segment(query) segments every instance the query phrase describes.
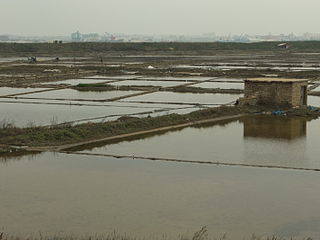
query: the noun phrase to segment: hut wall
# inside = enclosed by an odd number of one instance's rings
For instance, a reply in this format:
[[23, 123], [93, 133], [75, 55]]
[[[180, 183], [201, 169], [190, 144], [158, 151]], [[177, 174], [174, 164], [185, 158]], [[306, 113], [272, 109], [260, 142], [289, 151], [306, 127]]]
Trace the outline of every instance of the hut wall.
[[[258, 104], [262, 104], [283, 105], [293, 105], [293, 99], [296, 101], [298, 95], [293, 98], [293, 85], [292, 83], [274, 82], [267, 82], [245, 81], [245, 98], [255, 98]], [[295, 93], [298, 91], [295, 89]]]

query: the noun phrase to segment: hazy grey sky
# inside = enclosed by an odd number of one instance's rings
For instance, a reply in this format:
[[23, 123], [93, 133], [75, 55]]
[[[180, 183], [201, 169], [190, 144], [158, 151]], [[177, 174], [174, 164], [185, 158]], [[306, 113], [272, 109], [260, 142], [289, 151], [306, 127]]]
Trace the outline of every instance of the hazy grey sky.
[[261, 34], [268, 33], [289, 33], [320, 32], [320, 13], [320, 0], [200, 0], [0, 0], [0, 34], [39, 35], [67, 35], [77, 30], [84, 32], [94, 32], [159, 34], [193, 34], [213, 32], [220, 34], [237, 33]]

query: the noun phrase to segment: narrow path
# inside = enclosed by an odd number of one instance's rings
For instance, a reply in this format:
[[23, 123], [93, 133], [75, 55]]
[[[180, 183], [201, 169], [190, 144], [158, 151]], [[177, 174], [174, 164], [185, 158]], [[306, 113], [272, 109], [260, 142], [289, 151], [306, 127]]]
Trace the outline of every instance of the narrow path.
[[[164, 90], [172, 88], [173, 86], [167, 87], [160, 87], [156, 89], [133, 94], [117, 97], [111, 99], [107, 99], [104, 101], [116, 101], [132, 97], [144, 95], [153, 93], [161, 91], [166, 91]], [[216, 78], [210, 78], [209, 80], [207, 79], [202, 81], [198, 81], [188, 82], [183, 84], [177, 85], [173, 87], [179, 87], [189, 86], [206, 82], [208, 82]], [[161, 81], [163, 80], [159, 80], [157, 81]], [[145, 81], [145, 80], [144, 78], [143, 81]], [[146, 81], [150, 81], [148, 80], [146, 80]]]
[[137, 136], [146, 134], [159, 132], [166, 131], [183, 128], [195, 125], [217, 122], [224, 120], [228, 120], [235, 119], [245, 116], [247, 114], [237, 114], [239, 115], [235, 115], [215, 118], [196, 121], [180, 124], [163, 127], [157, 128], [141, 131], [113, 136], [104, 138], [85, 141], [80, 142], [72, 144], [67, 144], [59, 146], [55, 146], [33, 147], [29, 147], [25, 149], [28, 151], [41, 151], [39, 152], [46, 151], [62, 151], [90, 144], [105, 142], [115, 140], [120, 140], [125, 139], [129, 137]]
[[7, 98], [14, 97], [22, 95], [30, 94], [39, 93], [52, 91], [59, 90], [67, 88], [68, 87], [56, 87], [58, 88], [53, 88], [40, 90], [32, 91], [28, 92], [20, 93], [5, 95], [0, 96], [0, 98]]

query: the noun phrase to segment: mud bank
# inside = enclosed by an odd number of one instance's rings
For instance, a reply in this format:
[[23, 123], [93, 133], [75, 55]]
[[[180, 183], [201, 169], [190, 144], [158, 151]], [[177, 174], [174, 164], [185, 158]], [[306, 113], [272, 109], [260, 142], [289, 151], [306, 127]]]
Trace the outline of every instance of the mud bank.
[[132, 117], [122, 117], [115, 121], [100, 123], [91, 123], [81, 124], [73, 126], [69, 124], [49, 127], [41, 127], [19, 128], [13, 127], [0, 130], [2, 148], [6, 149], [13, 145], [18, 146], [29, 146], [23, 149], [31, 151], [53, 151], [70, 148], [97, 142], [123, 139], [137, 135], [142, 135], [151, 132], [158, 132], [187, 127], [188, 126], [218, 121], [250, 114], [261, 114], [276, 115], [280, 114], [287, 117], [298, 116], [308, 119], [319, 118], [320, 112], [318, 108], [304, 107], [306, 108], [293, 109], [274, 107], [268, 107], [230, 106], [220, 106], [222, 107], [212, 108], [192, 112], [188, 114], [178, 115], [180, 114], [172, 114], [163, 116], [142, 118]]

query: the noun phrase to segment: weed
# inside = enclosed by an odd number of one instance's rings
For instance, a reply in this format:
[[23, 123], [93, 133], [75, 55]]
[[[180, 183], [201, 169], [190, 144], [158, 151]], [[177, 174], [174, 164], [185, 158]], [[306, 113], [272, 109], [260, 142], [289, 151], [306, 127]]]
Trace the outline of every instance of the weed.
[[7, 120], [9, 119], [5, 118], [1, 120], [0, 123], [0, 130], [2, 130], [11, 129], [15, 127], [14, 124], [15, 123], [11, 120]]

